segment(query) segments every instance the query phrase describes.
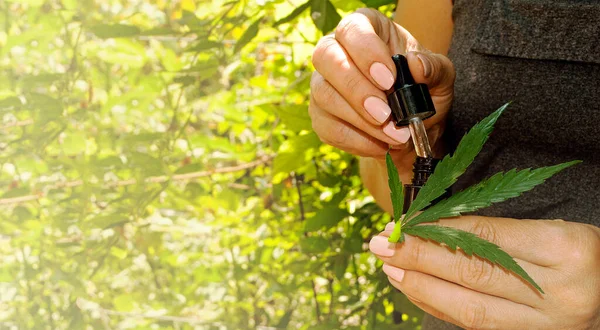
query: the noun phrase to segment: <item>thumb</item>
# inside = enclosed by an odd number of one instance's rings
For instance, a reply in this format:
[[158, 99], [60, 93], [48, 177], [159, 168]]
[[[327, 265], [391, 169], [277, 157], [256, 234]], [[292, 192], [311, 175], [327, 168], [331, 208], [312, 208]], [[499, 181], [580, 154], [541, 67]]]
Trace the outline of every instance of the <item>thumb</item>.
[[407, 59], [411, 73], [417, 83], [424, 83], [428, 85], [432, 96], [440, 96], [451, 95], [453, 91], [455, 76], [455, 71], [452, 62], [444, 55], [428, 52], [409, 52], [407, 55]]

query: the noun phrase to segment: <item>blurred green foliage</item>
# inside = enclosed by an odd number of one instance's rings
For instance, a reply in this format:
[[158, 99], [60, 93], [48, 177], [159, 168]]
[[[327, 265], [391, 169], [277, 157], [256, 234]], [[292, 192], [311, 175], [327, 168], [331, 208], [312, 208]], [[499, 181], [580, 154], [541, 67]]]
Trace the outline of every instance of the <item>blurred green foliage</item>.
[[367, 252], [366, 242], [390, 220], [376, 205], [360, 183], [356, 158], [322, 144], [312, 131], [307, 111], [312, 49], [320, 37], [335, 27], [341, 17], [368, 3], [391, 15], [393, 1], [291, 0], [234, 1], [102, 0], [0, 0], [0, 160], [0, 327], [10, 329], [145, 329], [149, 328], [188, 329], [298, 328], [303, 329], [413, 329], [420, 323], [421, 312], [390, 287], [375, 258]]

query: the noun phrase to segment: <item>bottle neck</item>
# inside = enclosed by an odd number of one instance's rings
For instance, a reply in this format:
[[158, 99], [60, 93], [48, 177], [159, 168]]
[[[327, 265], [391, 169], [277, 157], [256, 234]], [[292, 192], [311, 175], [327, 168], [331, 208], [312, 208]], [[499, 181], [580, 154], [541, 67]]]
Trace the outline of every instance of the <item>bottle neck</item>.
[[413, 166], [413, 174], [412, 185], [417, 186], [423, 186], [429, 178], [434, 171], [435, 167], [440, 160], [439, 159], [435, 159], [431, 157], [423, 158], [425, 157], [417, 157]]

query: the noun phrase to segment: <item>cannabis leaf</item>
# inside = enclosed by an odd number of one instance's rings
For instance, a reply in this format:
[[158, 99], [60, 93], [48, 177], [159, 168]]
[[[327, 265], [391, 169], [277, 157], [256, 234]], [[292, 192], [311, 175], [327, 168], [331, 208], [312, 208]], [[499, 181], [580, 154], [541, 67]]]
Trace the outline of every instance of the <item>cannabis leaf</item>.
[[512, 257], [496, 245], [481, 238], [472, 233], [448, 227], [433, 225], [422, 225], [409, 227], [404, 229], [404, 233], [445, 244], [454, 251], [459, 247], [467, 256], [476, 255], [515, 273], [524, 279], [542, 293], [545, 293], [535, 282]]
[[403, 186], [399, 179], [399, 175], [396, 167], [392, 160], [391, 156], [388, 151], [386, 155], [386, 161], [388, 176], [388, 182], [391, 192], [391, 197], [393, 206], [394, 216], [394, 221], [399, 221], [402, 215], [403, 207], [404, 195]]
[[388, 184], [390, 188], [391, 194], [391, 198], [393, 209], [394, 222], [398, 223], [396, 227], [399, 229], [395, 234], [394, 238], [397, 243], [401, 238], [401, 226], [399, 222], [401, 218], [403, 212], [404, 192], [402, 183], [400, 181], [398, 172], [389, 152], [389, 150], [386, 154], [386, 162], [388, 177]]
[[[512, 170], [505, 173], [498, 173], [491, 177], [427, 208], [431, 203], [442, 195], [465, 171], [480, 151], [493, 129], [495, 123], [509, 104], [506, 104], [473, 127], [461, 140], [453, 156], [446, 156], [437, 166], [434, 172], [420, 191], [406, 213], [403, 220], [395, 225], [394, 230], [387, 240], [393, 243], [403, 240], [404, 234], [412, 235], [442, 243], [454, 250], [459, 247], [469, 256], [474, 254], [515, 273], [530, 283], [543, 294], [543, 291], [523, 269], [509, 255], [494, 244], [484, 240], [471, 233], [447, 227], [435, 226], [416, 226], [421, 223], [437, 221], [441, 218], [453, 217], [483, 208], [497, 202], [501, 202], [530, 190], [555, 174], [581, 161], [574, 161], [536, 169]], [[395, 220], [398, 221], [403, 211], [404, 206], [403, 187], [398, 178], [397, 170], [388, 152], [386, 159]]]
[[420, 191], [405, 215], [404, 222], [408, 221], [416, 212], [425, 208], [433, 201], [445, 193], [446, 189], [456, 182], [457, 178], [464, 173], [466, 169], [472, 162], [481, 149], [483, 145], [487, 140], [498, 118], [510, 103], [507, 103], [477, 124], [462, 138], [453, 155], [448, 155], [441, 161], [437, 165], [434, 172]]
[[420, 223], [436, 221], [441, 218], [459, 216], [463, 213], [470, 212], [489, 206], [493, 203], [501, 202], [511, 198], [519, 196], [522, 193], [532, 189], [560, 171], [576, 164], [580, 163], [580, 161], [573, 161], [557, 165], [535, 169], [526, 169], [519, 171], [515, 169], [511, 170], [506, 173], [498, 173], [491, 177], [454, 195], [447, 199], [441, 201], [406, 222], [405, 226], [413, 226]]

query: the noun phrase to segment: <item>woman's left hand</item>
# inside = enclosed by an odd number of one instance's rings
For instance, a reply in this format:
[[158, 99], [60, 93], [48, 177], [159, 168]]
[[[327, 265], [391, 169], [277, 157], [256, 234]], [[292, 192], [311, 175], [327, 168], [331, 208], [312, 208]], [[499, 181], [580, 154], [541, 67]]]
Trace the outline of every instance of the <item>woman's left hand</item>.
[[440, 220], [438, 224], [471, 232], [499, 246], [513, 257], [518, 264], [540, 285], [546, 294], [540, 293], [525, 281], [514, 274], [475, 256], [469, 257], [462, 252], [454, 251], [435, 243], [406, 235], [405, 243], [398, 244], [388, 243], [387, 239], [393, 228], [393, 223], [388, 224], [385, 231], [371, 240], [369, 249], [385, 263], [383, 269], [392, 285], [404, 293], [416, 305], [428, 313], [438, 318], [468, 329], [600, 329], [600, 228], [590, 225], [558, 220], [524, 220], [471, 216], [463, 216], [458, 218]]

